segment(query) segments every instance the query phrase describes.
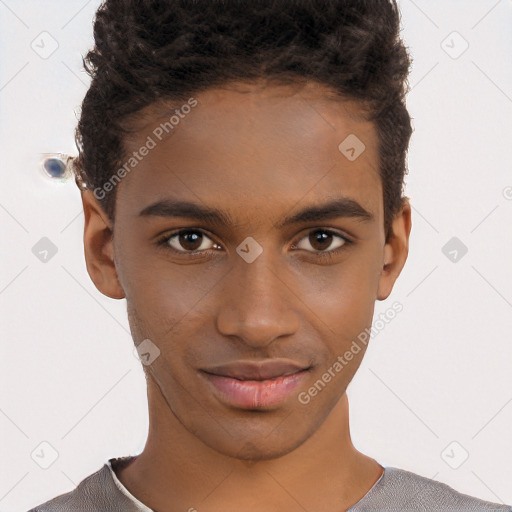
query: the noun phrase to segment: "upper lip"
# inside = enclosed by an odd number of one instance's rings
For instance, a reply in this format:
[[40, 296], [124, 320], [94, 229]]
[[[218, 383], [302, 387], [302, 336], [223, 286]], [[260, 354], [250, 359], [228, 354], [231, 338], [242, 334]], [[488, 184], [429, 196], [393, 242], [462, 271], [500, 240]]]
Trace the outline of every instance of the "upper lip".
[[276, 377], [289, 375], [308, 368], [291, 361], [280, 359], [258, 362], [245, 362], [239, 361], [221, 365], [201, 370], [207, 373], [234, 378], [241, 380], [260, 380], [271, 379]]

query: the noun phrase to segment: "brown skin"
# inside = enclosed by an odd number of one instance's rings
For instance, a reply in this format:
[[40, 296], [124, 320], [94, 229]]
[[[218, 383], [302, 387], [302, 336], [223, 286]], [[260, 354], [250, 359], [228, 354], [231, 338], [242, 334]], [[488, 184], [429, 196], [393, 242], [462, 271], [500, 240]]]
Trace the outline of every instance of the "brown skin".
[[[265, 88], [241, 84], [239, 88], [211, 89], [196, 96], [199, 105], [123, 179], [117, 191], [115, 235], [112, 239], [112, 225], [90, 190], [82, 193], [85, 221], [84, 247], [88, 271], [97, 288], [108, 298], [126, 298], [131, 330], [136, 345], [148, 337], [162, 352], [150, 366], [144, 366], [148, 384], [150, 427], [145, 449], [129, 466], [118, 470], [118, 477], [131, 493], [156, 512], [172, 512], [196, 508], [199, 512], [340, 511], [348, 509], [362, 498], [382, 474], [383, 468], [373, 459], [356, 450], [350, 439], [347, 388], [364, 356], [366, 345], [307, 406], [297, 400], [298, 392], [308, 390], [365, 329], [371, 327], [375, 301], [387, 299], [407, 258], [412, 213], [407, 199], [392, 223], [393, 237], [384, 238], [382, 186], [378, 173], [377, 135], [374, 126], [357, 118], [357, 105], [328, 99], [324, 88], [312, 83], [298, 93], [287, 87], [270, 86]], [[215, 397], [198, 369], [240, 360], [252, 361], [282, 357], [312, 368], [296, 394], [270, 410], [246, 410], [230, 407]], [[347, 196], [357, 201], [375, 217], [369, 222], [347, 217], [309, 222], [277, 229], [275, 223], [307, 206], [322, 204], [334, 196]], [[184, 218], [137, 217], [140, 210], [157, 200], [170, 197], [220, 209], [234, 217], [234, 225], [212, 224]], [[162, 118], [154, 104], [140, 116], [140, 129], [126, 143], [129, 154], [141, 147]], [[206, 250], [196, 259], [156, 245], [158, 239], [184, 228], [202, 229], [204, 235], [197, 243], [176, 235], [172, 246], [182, 251]], [[351, 132], [365, 142], [366, 150], [352, 163], [341, 154], [337, 147]], [[344, 242], [335, 235], [325, 243], [311, 235], [322, 227], [353, 240], [329, 260], [319, 260], [318, 251], [330, 252]], [[238, 245], [250, 235], [265, 249], [250, 265], [235, 252]]]

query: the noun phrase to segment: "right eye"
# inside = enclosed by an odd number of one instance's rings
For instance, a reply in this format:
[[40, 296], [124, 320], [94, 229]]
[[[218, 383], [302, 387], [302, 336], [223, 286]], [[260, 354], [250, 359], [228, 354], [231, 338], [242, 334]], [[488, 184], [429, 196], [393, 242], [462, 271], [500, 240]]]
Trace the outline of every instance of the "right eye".
[[[182, 254], [195, 254], [212, 250], [217, 250], [222, 249], [220, 245], [212, 241], [203, 231], [196, 229], [182, 229], [182, 230], [166, 235], [158, 239], [157, 244], [160, 247]], [[212, 245], [212, 247], [207, 246]]]

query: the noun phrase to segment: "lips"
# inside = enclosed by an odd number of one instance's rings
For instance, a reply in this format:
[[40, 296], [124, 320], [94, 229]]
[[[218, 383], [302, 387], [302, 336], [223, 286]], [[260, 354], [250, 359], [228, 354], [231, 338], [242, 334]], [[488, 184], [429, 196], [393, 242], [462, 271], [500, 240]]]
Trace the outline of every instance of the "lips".
[[293, 394], [296, 390], [307, 378], [309, 368], [287, 360], [273, 360], [264, 362], [239, 362], [222, 365], [199, 371], [207, 381], [211, 389], [220, 401], [232, 407], [239, 409], [272, 409], [283, 405]]
[[254, 380], [259, 381], [276, 378], [293, 374], [307, 369], [307, 366], [302, 366], [296, 363], [284, 360], [271, 360], [262, 362], [238, 362], [221, 365], [202, 370], [207, 373], [220, 376], [228, 377], [240, 380]]

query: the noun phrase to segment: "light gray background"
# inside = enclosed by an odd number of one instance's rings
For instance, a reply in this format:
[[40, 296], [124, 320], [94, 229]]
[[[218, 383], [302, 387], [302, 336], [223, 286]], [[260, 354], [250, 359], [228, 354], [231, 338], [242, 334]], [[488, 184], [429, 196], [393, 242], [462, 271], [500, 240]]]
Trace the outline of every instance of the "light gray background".
[[[399, 300], [405, 309], [375, 337], [349, 390], [352, 436], [357, 448], [387, 466], [400, 467], [446, 483], [458, 490], [487, 500], [512, 504], [512, 342], [512, 247], [511, 228], [512, 206], [512, 0], [401, 0], [403, 36], [414, 58], [408, 104], [415, 130], [410, 147], [407, 191], [413, 206], [413, 225], [409, 260], [388, 301], [376, 303], [376, 316]], [[38, 166], [44, 153], [76, 154], [73, 136], [78, 109], [89, 83], [80, 60], [92, 43], [92, 18], [100, 2], [0, 0], [0, 145], [2, 185], [0, 189], [1, 251], [0, 301], [2, 328], [0, 407], [1, 454], [0, 473], [0, 511], [19, 512], [71, 489], [111, 457], [141, 452], [147, 431], [147, 406], [143, 371], [134, 355], [124, 302], [101, 296], [87, 274], [83, 253], [83, 220], [79, 192], [73, 180], [61, 184], [45, 179]], [[31, 249], [44, 236], [59, 248], [55, 256], [45, 263], [36, 258]], [[469, 250], [454, 263], [441, 250], [453, 236]], [[59, 44], [54, 53], [43, 59], [30, 45], [51, 49], [51, 41], [45, 31]], [[39, 466], [51, 460], [52, 449], [42, 442], [49, 443], [59, 456], [47, 470]], [[453, 469], [466, 455], [470, 457], [457, 469]]]

